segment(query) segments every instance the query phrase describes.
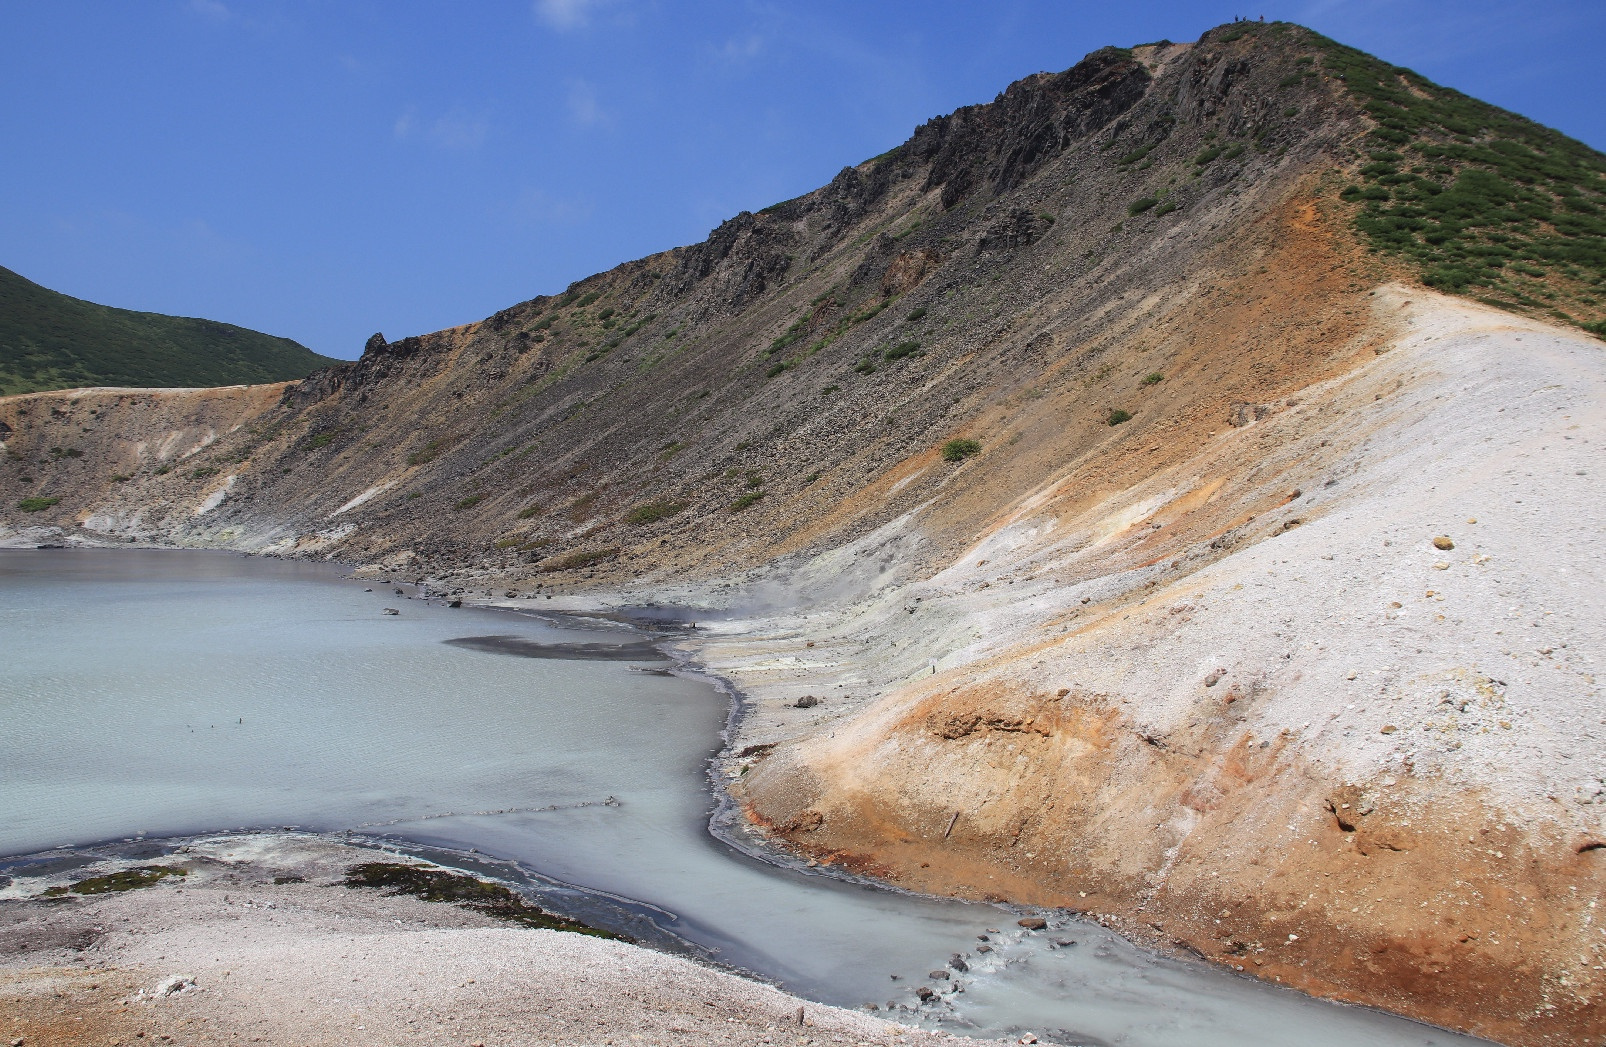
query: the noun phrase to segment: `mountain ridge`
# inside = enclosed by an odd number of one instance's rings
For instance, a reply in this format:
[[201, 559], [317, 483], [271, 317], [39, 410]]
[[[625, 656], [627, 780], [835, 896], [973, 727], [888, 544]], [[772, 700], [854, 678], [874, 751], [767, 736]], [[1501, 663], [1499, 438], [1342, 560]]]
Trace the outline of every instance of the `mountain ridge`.
[[86, 386], [194, 387], [282, 381], [304, 377], [315, 369], [336, 363], [293, 341], [217, 321], [114, 308], [60, 294], [0, 266], [0, 395]]

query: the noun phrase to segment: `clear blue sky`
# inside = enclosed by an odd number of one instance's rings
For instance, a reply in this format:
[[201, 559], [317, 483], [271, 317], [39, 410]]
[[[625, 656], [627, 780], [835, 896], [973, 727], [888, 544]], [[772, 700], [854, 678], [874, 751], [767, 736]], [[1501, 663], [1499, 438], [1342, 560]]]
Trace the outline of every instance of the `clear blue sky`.
[[897, 145], [924, 119], [991, 97], [1023, 74], [1067, 68], [1099, 45], [1187, 39], [1238, 14], [1296, 21], [1606, 149], [1606, 3], [1601, 0], [1193, 0], [795, 3], [640, 0], [104, 0], [0, 0], [0, 264], [64, 293], [119, 306], [220, 319], [292, 337], [325, 354], [352, 357], [375, 329], [393, 338], [469, 321], [634, 257], [702, 239], [721, 219], [811, 190], [851, 164]]

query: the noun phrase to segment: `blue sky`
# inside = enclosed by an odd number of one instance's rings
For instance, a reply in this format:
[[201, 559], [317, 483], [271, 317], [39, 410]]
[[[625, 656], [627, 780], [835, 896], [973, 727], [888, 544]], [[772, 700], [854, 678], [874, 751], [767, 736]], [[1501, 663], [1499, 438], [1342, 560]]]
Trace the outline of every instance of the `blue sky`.
[[817, 188], [840, 169], [899, 144], [925, 118], [992, 97], [1015, 78], [1068, 67], [1097, 46], [1192, 38], [1237, 14], [1294, 20], [1606, 149], [1606, 4], [1598, 0], [1288, 0], [921, 2], [665, 2], [661, 0], [482, 0], [466, 3], [359, 0], [0, 0], [0, 264], [61, 292], [114, 305], [224, 320], [291, 337], [325, 354], [352, 358], [375, 329], [393, 338], [470, 321], [636, 256], [702, 239], [721, 219]]

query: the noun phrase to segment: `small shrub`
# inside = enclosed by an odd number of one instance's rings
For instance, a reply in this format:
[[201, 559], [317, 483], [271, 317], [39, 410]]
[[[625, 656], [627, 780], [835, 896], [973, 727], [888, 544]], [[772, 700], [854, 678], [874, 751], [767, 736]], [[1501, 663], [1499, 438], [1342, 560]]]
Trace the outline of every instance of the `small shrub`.
[[1142, 379], [1142, 384], [1146, 386], [1152, 386], [1160, 383], [1164, 378], [1163, 374], [1159, 372], [1151, 372]]
[[811, 485], [819, 479], [822, 474], [818, 471], [814, 471], [804, 477], [802, 484], [805, 486]]
[[961, 461], [978, 453], [981, 449], [981, 445], [977, 440], [966, 438], [955, 438], [946, 442], [942, 447], [941, 453], [944, 460], [950, 462], [956, 462]]
[[611, 307], [602, 309], [597, 315], [598, 320], [606, 321], [615, 314], [615, 310]]
[[410, 492], [405, 496], [405, 500], [415, 500], [422, 497], [422, 492], [414, 490]]
[[467, 496], [461, 499], [454, 504], [454, 509], [460, 511], [469, 509], [479, 504], [485, 499], [486, 495], [482, 493]]
[[327, 446], [333, 442], [335, 438], [334, 432], [322, 432], [311, 436], [308, 440], [309, 447], [316, 449]]
[[1156, 216], [1162, 216], [1178, 210], [1178, 206], [1174, 201], [1166, 200], [1159, 205], [1154, 212]]
[[926, 307], [922, 306], [911, 311], [905, 318], [905, 322], [917, 322], [924, 318], [927, 313]]
[[591, 550], [578, 550], [552, 558], [541, 565], [542, 572], [553, 572], [578, 569], [590, 566], [616, 558], [621, 551], [617, 546]]
[[688, 503], [668, 498], [662, 498], [639, 505], [627, 514], [627, 522], [634, 525], [644, 525], [654, 523], [673, 516], [686, 508]]
[[127, 482], [133, 478], [130, 474], [113, 474], [111, 478], [111, 482], [116, 483], [122, 483]]
[[191, 480], [200, 480], [214, 475], [219, 472], [219, 468], [212, 466], [200, 466], [191, 471], [188, 475]]
[[769, 379], [775, 377], [787, 370], [792, 366], [783, 360], [782, 362], [778, 362], [767, 369], [764, 378]]
[[875, 372], [876, 368], [872, 361], [868, 358], [864, 358], [859, 361], [853, 369], [855, 373], [864, 374], [870, 374]]
[[1140, 147], [1124, 155], [1117, 160], [1118, 165], [1124, 166], [1132, 164], [1144, 159], [1154, 147], [1151, 143]]
[[529, 519], [534, 517], [541, 512], [541, 506], [533, 504], [520, 510], [516, 515], [518, 519]]
[[601, 294], [601, 291], [594, 291], [579, 299], [576, 305], [579, 308], [585, 308], [597, 301]]
[[1113, 427], [1124, 423], [1130, 420], [1133, 416], [1129, 412], [1119, 409], [1111, 409], [1106, 420], [1107, 424]]
[[890, 362], [918, 353], [921, 347], [919, 342], [910, 340], [899, 343], [886, 350], [883, 355], [886, 360]]
[[22, 499], [18, 504], [19, 509], [24, 512], [37, 512], [45, 510], [59, 504], [61, 498], [50, 496], [36, 496]]
[[666, 461], [675, 456], [685, 445], [680, 441], [671, 441], [659, 450], [659, 457], [661, 461]]
[[734, 513], [743, 511], [755, 504], [765, 496], [765, 491], [757, 490], [741, 495], [729, 504], [728, 511]]
[[1204, 150], [1194, 158], [1194, 164], [1201, 167], [1208, 165], [1222, 155], [1227, 147], [1220, 145], [1215, 145]]
[[829, 396], [834, 394], [839, 391], [841, 387], [835, 384], [830, 384], [821, 389], [821, 396]]
[[1139, 199], [1128, 205], [1128, 214], [1134, 216], [1144, 212], [1156, 206], [1160, 202], [1157, 197], [1150, 196]]
[[81, 449], [73, 448], [51, 447], [50, 453], [53, 458], [58, 460], [62, 458], [79, 458], [83, 457], [84, 453]]

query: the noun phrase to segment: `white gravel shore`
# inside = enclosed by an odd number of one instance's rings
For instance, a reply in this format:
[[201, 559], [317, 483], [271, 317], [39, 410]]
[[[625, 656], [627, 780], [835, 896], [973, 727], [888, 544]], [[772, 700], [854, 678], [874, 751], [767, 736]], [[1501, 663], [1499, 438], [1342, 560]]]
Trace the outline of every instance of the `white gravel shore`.
[[26, 1044], [211, 1044], [360, 1045], [429, 1044], [494, 1047], [555, 1044], [922, 1044], [976, 1042], [902, 1026], [867, 1014], [810, 1003], [763, 984], [635, 945], [570, 933], [510, 926], [455, 906], [339, 886], [348, 868], [361, 862], [403, 860], [312, 836], [221, 836], [193, 842], [185, 852], [152, 863], [188, 870], [142, 889], [54, 902], [39, 898], [41, 890], [107, 869], [79, 870], [49, 879], [18, 879], [0, 894], [0, 1039]]

